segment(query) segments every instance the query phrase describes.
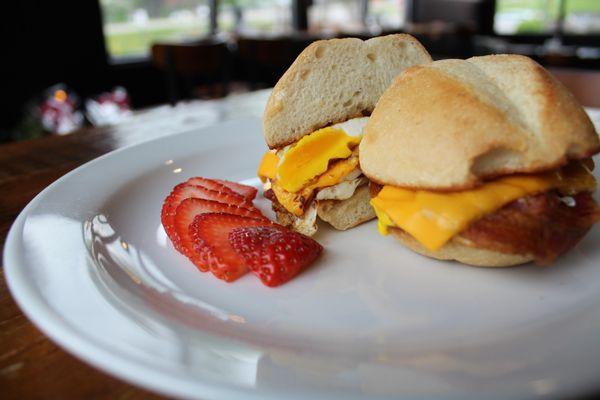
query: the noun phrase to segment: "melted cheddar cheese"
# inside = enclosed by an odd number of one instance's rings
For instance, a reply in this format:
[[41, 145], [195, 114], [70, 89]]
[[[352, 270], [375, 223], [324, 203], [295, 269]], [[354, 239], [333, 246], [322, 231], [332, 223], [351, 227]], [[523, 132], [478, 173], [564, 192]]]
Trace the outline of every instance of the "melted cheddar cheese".
[[521, 197], [546, 191], [552, 189], [557, 189], [566, 196], [579, 191], [595, 189], [596, 182], [588, 166], [581, 163], [573, 163], [558, 171], [543, 174], [510, 176], [491, 181], [473, 189], [448, 193], [409, 189], [391, 186], [385, 186], [371, 202], [378, 216], [378, 229], [382, 235], [386, 235], [390, 227], [398, 227], [410, 234], [428, 249], [434, 251], [439, 249], [453, 237], [469, 226], [470, 223], [488, 214]]
[[307, 203], [311, 200], [318, 189], [333, 186], [343, 181], [346, 176], [358, 168], [358, 161], [357, 148], [362, 136], [362, 130], [368, 118], [354, 118], [345, 122], [321, 129], [303, 137], [296, 143], [278, 151], [267, 151], [263, 157], [258, 170], [258, 175], [263, 182], [270, 181], [271, 187], [280, 204], [293, 214], [299, 217], [304, 214]]

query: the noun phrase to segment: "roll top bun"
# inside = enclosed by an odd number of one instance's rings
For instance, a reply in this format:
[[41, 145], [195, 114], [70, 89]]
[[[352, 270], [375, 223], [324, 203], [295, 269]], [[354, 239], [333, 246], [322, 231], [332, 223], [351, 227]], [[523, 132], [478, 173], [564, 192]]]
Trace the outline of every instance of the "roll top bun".
[[295, 142], [305, 135], [326, 126], [364, 115], [370, 115], [379, 98], [397, 75], [405, 69], [413, 65], [430, 62], [431, 57], [418, 41], [412, 36], [404, 34], [396, 34], [371, 39], [364, 41], [354, 38], [315, 41], [304, 50], [276, 84], [266, 106], [263, 121], [263, 130], [266, 142], [270, 148], [279, 148]]
[[589, 117], [570, 92], [545, 69], [527, 57], [515, 55], [495, 55], [459, 60], [444, 60], [410, 68], [400, 74], [382, 96], [365, 129], [365, 134], [360, 146], [360, 164], [363, 171], [370, 179], [380, 184], [439, 190], [457, 190], [476, 186], [484, 180], [507, 174], [537, 172], [559, 167], [570, 160], [589, 157], [600, 150], [598, 135]]

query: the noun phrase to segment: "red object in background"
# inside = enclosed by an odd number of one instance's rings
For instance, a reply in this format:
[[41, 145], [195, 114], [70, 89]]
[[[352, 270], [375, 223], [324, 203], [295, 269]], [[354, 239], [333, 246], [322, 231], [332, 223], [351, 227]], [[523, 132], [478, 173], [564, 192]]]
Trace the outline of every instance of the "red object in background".
[[107, 92], [103, 93], [99, 96], [97, 101], [101, 104], [105, 104], [111, 102], [115, 104], [122, 110], [130, 110], [130, 102], [128, 94], [126, 90], [122, 87], [115, 87], [112, 92]]
[[110, 92], [106, 92], [101, 94], [94, 99], [90, 99], [86, 100], [86, 116], [93, 125], [99, 126], [118, 123], [131, 114], [131, 108], [129, 96], [126, 90], [122, 87], [116, 87]]
[[38, 109], [39, 116], [44, 129], [49, 132], [60, 135], [67, 134], [83, 126], [84, 120], [82, 113], [77, 110], [78, 100], [77, 96], [63, 85], [57, 85], [48, 89]]

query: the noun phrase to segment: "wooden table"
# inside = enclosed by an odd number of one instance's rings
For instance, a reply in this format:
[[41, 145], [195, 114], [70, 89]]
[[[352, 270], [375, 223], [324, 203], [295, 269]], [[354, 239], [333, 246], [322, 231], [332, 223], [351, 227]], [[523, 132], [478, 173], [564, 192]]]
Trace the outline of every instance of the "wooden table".
[[[4, 242], [10, 226], [27, 203], [46, 187], [64, 174], [90, 160], [118, 148], [159, 137], [201, 128], [219, 122], [246, 116], [261, 116], [270, 90], [264, 90], [213, 101], [196, 101], [179, 104], [175, 107], [165, 106], [146, 111], [138, 112], [117, 126], [102, 128], [88, 128], [67, 136], [51, 136], [25, 142], [0, 145], [0, 251], [4, 250]], [[33, 398], [56, 399], [74, 398], [79, 399], [142, 399], [160, 397], [117, 380], [83, 363], [58, 347], [41, 333], [23, 314], [11, 297], [2, 272], [0, 276], [0, 399], [29, 399]]]
[[[69, 171], [94, 158], [118, 148], [158, 137], [196, 129], [222, 121], [245, 116], [261, 116], [269, 91], [265, 90], [216, 101], [194, 102], [180, 104], [174, 108], [166, 106], [138, 113], [115, 127], [85, 129], [67, 136], [53, 136], [26, 142], [14, 143], [0, 146], [0, 250], [3, 250], [5, 238], [12, 223], [26, 204], [48, 185]], [[83, 363], [58, 348], [30, 323], [13, 301], [7, 289], [3, 274], [0, 274], [0, 398], [5, 399], [43, 398], [52, 399], [74, 398], [79, 399], [120, 399], [161, 398], [142, 390], [131, 386], [106, 375]], [[590, 110], [600, 129], [600, 110]]]

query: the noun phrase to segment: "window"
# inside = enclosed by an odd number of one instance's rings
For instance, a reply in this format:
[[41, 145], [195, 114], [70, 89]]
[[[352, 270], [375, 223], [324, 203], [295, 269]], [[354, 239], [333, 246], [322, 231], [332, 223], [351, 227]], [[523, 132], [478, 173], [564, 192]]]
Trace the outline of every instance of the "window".
[[221, 31], [230, 31], [245, 33], [260, 33], [262, 32], [279, 33], [288, 32], [291, 28], [291, 0], [221, 0], [218, 18], [218, 26]]
[[[549, 34], [555, 31], [559, 19], [561, 0], [497, 0], [494, 22], [494, 30], [500, 34]], [[565, 13], [564, 24], [564, 33], [581, 34], [600, 33], [600, 0], [563, 0]]]
[[[209, 25], [210, 11], [209, 0], [100, 0], [103, 17], [103, 28], [108, 54], [114, 59], [125, 57], [147, 57], [151, 46], [156, 41], [177, 41], [197, 39], [208, 34], [210, 29]], [[403, 25], [407, 0], [313, 0], [312, 5], [308, 9], [310, 29], [314, 32], [334, 33], [341, 32], [347, 33], [366, 30], [397, 29]], [[218, 0], [217, 27], [219, 31], [246, 33], [286, 33], [291, 31], [292, 0]], [[365, 1], [369, 2], [365, 10]]]
[[496, 11], [494, 21], [494, 28], [497, 33], [504, 34], [548, 33], [553, 29], [553, 25], [557, 12], [557, 8], [552, 6], [557, 2], [551, 0], [497, 0], [496, 5]]
[[565, 7], [565, 12], [564, 29], [566, 33], [577, 34], [600, 34], [600, 1], [596, 0], [567, 0]]
[[406, 0], [370, 0], [367, 21], [368, 26], [378, 29], [398, 29], [405, 25], [406, 17]]
[[152, 43], [161, 40], [178, 40], [199, 37], [207, 34], [209, 30], [209, 9], [207, 0], [100, 0], [103, 17], [103, 28], [108, 53], [113, 58], [132, 56], [147, 56]]
[[329, 33], [346, 32], [359, 31], [363, 28], [361, 17], [361, 0], [314, 0], [312, 5], [308, 11], [309, 26], [311, 31]]
[[[309, 22], [310, 30], [314, 32], [334, 33], [343, 32], [347, 33], [365, 31], [376, 31], [384, 29], [398, 29], [402, 27], [405, 21], [406, 0], [314, 0], [312, 5], [309, 9]], [[368, 2], [365, 9], [364, 1]]]
[[[100, 0], [103, 17], [103, 28], [108, 52], [111, 58], [138, 56], [147, 56], [152, 43], [159, 41], [172, 40], [176, 41], [197, 39], [208, 34], [210, 29], [209, 25], [210, 11], [208, 0]], [[252, 32], [272, 32], [279, 33], [287, 31], [291, 28], [291, 0], [220, 0], [218, 12], [218, 27], [219, 31]]]

